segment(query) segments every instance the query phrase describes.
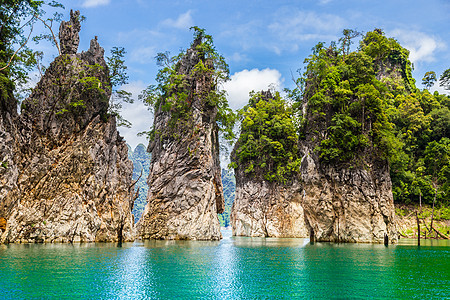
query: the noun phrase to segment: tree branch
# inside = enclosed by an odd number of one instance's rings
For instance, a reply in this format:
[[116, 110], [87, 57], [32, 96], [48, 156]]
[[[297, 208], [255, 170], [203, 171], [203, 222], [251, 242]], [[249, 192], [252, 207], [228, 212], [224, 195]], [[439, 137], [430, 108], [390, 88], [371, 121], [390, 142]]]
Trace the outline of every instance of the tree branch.
[[2, 71], [9, 67], [11, 64], [14, 58], [21, 49], [27, 44], [33, 30], [33, 24], [32, 27], [28, 36], [26, 40], [14, 53], [10, 59], [7, 65], [1, 68], [0, 67], [0, 71]]
[[52, 26], [47, 24], [44, 20], [37, 15], [34, 16], [41, 21], [44, 25], [45, 26], [49, 29], [52, 35], [53, 39], [54, 42], [58, 50], [59, 55], [61, 55], [61, 53], [60, 48], [54, 33], [52, 29]]

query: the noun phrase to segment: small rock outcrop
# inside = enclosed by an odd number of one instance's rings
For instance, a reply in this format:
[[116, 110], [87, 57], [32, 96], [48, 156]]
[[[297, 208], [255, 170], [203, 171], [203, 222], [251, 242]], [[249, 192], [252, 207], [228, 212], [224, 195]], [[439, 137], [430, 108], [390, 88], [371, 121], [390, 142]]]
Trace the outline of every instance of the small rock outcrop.
[[62, 55], [67, 54], [76, 54], [78, 49], [79, 41], [79, 33], [81, 29], [80, 18], [80, 11], [74, 11], [70, 10], [70, 19], [68, 22], [62, 21], [60, 25], [59, 31], [60, 49]]
[[13, 123], [16, 129], [14, 139], [7, 137], [0, 144], [0, 152], [6, 149], [12, 153], [8, 157], [7, 177], [2, 176], [0, 218], [5, 224], [2, 228], [0, 242], [86, 242], [130, 241], [134, 239], [132, 210], [134, 197], [132, 177], [132, 165], [127, 156], [127, 145], [117, 131], [115, 117], [107, 114], [111, 86], [108, 69], [103, 56], [103, 50], [98, 44], [97, 39], [92, 40], [90, 49], [78, 55], [79, 12], [70, 12], [70, 22], [62, 22], [60, 32], [61, 55], [54, 60], [30, 95], [22, 104], [21, 115], [17, 117]]
[[[145, 210], [137, 226], [138, 236], [144, 239], [179, 239], [202, 240], [216, 240], [221, 239], [220, 225], [217, 214], [223, 212], [224, 204], [219, 157], [218, 128], [216, 124], [217, 107], [210, 104], [205, 96], [215, 89], [213, 78], [207, 74], [198, 74], [195, 67], [200, 62], [210, 67], [207, 59], [200, 53], [199, 48], [203, 38], [199, 37], [193, 43], [175, 67], [178, 76], [183, 77], [183, 84], [182, 91], [176, 89], [166, 98], [162, 99], [155, 112], [154, 125], [154, 137], [149, 145], [148, 150], [151, 155], [150, 173], [148, 179], [149, 188]], [[172, 109], [166, 109], [169, 100], [174, 98], [177, 104], [172, 104]], [[182, 92], [187, 95], [186, 99], [177, 96]], [[186, 107], [185, 111], [180, 113], [179, 106]]]
[[[274, 97], [270, 91], [263, 91], [253, 96], [250, 100], [250, 104], [244, 117], [250, 121], [243, 121], [241, 128], [241, 135], [232, 152], [232, 160], [236, 165], [235, 169], [236, 183], [236, 195], [231, 212], [231, 220], [233, 235], [237, 236], [268, 237], [307, 237], [309, 233], [305, 223], [303, 208], [301, 204], [302, 186], [298, 178], [298, 173], [281, 175], [282, 170], [296, 152], [296, 139], [290, 140], [289, 135], [295, 136], [292, 121], [289, 114], [285, 110], [285, 104], [279, 98]], [[251, 151], [255, 152], [252, 154], [243, 154]], [[282, 157], [279, 162], [275, 156]], [[265, 152], [260, 154], [259, 149]], [[265, 119], [260, 118], [265, 115]]]

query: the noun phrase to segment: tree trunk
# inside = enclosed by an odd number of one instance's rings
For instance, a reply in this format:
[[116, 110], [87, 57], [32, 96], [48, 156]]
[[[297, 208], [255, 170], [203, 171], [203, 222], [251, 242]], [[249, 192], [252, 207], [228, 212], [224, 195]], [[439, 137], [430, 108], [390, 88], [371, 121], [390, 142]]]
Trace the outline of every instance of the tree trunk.
[[420, 222], [419, 220], [417, 210], [416, 213], [416, 219], [417, 223], [418, 237], [418, 246], [420, 246]]
[[421, 197], [422, 195], [420, 190], [419, 198], [420, 212], [422, 212], [422, 208]]
[[432, 230], [434, 230], [438, 236], [439, 236], [445, 239], [450, 239], [450, 237], [447, 236], [442, 233], [436, 229], [437, 228], [432, 227]]
[[431, 218], [431, 220], [430, 233], [433, 227], [433, 221], [434, 215], [435, 205], [437, 194], [437, 189], [436, 185], [434, 185], [435, 191], [434, 199], [433, 200], [433, 204]]

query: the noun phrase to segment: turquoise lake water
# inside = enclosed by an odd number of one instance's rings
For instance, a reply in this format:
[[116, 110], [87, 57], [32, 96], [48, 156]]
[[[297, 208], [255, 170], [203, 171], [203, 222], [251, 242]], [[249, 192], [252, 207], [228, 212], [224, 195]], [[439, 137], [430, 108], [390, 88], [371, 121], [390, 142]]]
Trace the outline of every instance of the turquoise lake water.
[[414, 245], [415, 241], [401, 240], [400, 245], [341, 244], [321, 243], [309, 244], [308, 239], [288, 239], [231, 237], [231, 231], [223, 231], [224, 239], [218, 242], [170, 241], [152, 241], [118, 244], [64, 244], [0, 245], [0, 299], [288, 299], [357, 298], [450, 299], [450, 241], [423, 241], [420, 248]]

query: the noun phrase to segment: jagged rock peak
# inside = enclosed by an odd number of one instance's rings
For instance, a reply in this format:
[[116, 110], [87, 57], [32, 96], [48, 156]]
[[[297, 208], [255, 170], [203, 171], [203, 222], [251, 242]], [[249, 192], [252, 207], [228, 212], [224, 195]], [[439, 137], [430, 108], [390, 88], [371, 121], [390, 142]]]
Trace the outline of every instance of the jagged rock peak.
[[106, 69], [106, 64], [104, 58], [104, 48], [101, 47], [98, 42], [98, 38], [96, 35], [95, 38], [90, 41], [90, 48], [85, 52], [83, 51], [81, 55], [83, 59], [87, 61], [91, 64], [98, 64], [102, 66]]
[[190, 96], [185, 101], [186, 110], [181, 117], [172, 118], [178, 113], [175, 108], [170, 110], [164, 109], [165, 101], [177, 98], [178, 89], [173, 91], [174, 96], [162, 100], [155, 113], [154, 126], [155, 136], [148, 148], [152, 156], [148, 180], [149, 188], [145, 210], [138, 224], [138, 235], [145, 239], [180, 239], [203, 240], [216, 240], [221, 239], [220, 226], [217, 214], [223, 212], [224, 208], [223, 192], [220, 174], [218, 134], [218, 127], [216, 123], [217, 108], [209, 104], [205, 95], [209, 94], [215, 86], [211, 83], [213, 78], [209, 73], [199, 75], [194, 68], [201, 60], [205, 65], [210, 62], [202, 56], [198, 46], [202, 40], [197, 38], [176, 65], [177, 75], [183, 76], [183, 91]]
[[71, 10], [70, 13], [70, 19], [68, 22], [62, 21], [60, 25], [59, 33], [60, 47], [61, 54], [76, 54], [78, 49], [79, 41], [79, 33], [81, 29], [80, 18], [80, 12]]
[[4, 120], [0, 113], [0, 158], [7, 156], [6, 162], [9, 168], [0, 168], [0, 243], [25, 242], [105, 242], [134, 240], [134, 221], [131, 212], [136, 196], [132, 179], [132, 164], [127, 155], [127, 145], [117, 130], [115, 117], [107, 113], [111, 91], [111, 83], [103, 52], [96, 39], [92, 40], [90, 49], [82, 54], [76, 53], [79, 27], [78, 12], [71, 12], [71, 21], [62, 24], [60, 35], [63, 53], [52, 62], [31, 94], [21, 105], [21, 115], [17, 118]]

